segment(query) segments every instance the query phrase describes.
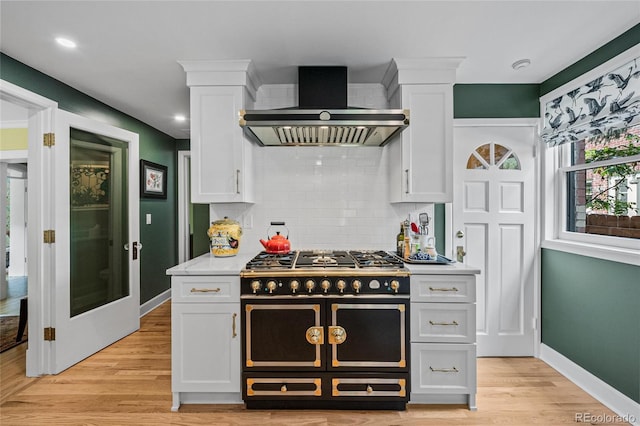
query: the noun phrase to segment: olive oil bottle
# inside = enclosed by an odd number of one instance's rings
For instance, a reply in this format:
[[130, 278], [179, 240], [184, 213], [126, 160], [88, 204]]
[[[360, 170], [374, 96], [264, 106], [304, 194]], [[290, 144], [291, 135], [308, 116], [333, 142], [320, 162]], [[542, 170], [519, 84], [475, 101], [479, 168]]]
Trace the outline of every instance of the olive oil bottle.
[[404, 246], [405, 242], [404, 233], [404, 224], [402, 221], [400, 224], [400, 231], [398, 235], [397, 236], [397, 249], [396, 254], [401, 257], [404, 257]]

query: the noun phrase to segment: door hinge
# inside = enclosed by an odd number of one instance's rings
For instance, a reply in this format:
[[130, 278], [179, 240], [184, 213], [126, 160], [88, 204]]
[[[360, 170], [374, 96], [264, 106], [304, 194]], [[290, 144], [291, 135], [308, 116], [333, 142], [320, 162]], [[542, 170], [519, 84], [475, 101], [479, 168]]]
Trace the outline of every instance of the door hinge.
[[49, 244], [55, 243], [55, 230], [44, 230], [44, 243]]
[[55, 341], [56, 339], [55, 332], [55, 328], [51, 327], [45, 327], [44, 330], [44, 340], [47, 341]]
[[43, 142], [44, 146], [49, 147], [51, 147], [55, 145], [55, 133], [46, 133], [42, 136], [44, 136], [44, 140]]

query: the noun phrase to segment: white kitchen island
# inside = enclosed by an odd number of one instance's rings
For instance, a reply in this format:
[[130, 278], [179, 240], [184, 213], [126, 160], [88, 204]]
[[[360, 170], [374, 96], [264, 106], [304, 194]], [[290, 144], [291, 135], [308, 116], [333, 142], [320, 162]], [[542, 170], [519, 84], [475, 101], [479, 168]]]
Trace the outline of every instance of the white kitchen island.
[[[168, 269], [166, 273], [171, 276], [172, 298], [172, 386], [173, 399], [172, 411], [177, 411], [182, 403], [206, 403], [210, 404], [243, 403], [241, 387], [240, 271], [253, 256], [242, 255], [225, 258], [218, 258], [207, 254]], [[457, 263], [449, 265], [405, 265], [411, 272], [411, 392], [410, 403], [419, 404], [467, 404], [471, 410], [476, 410], [476, 356], [475, 321], [476, 275], [480, 270]]]

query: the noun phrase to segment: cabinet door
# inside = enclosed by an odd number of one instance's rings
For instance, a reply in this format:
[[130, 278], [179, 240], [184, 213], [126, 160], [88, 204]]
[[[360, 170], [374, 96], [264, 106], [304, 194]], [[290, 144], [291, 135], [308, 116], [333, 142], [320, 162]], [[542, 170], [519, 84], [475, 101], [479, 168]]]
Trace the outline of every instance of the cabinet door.
[[245, 107], [247, 96], [246, 89], [240, 86], [216, 86], [212, 87], [191, 87], [191, 202], [196, 203], [225, 202], [252, 202], [251, 152], [253, 144], [246, 139], [238, 121], [239, 110]]
[[240, 378], [240, 303], [172, 303], [172, 392], [240, 392], [241, 387]]
[[392, 194], [392, 202], [452, 202], [452, 137], [453, 115], [453, 90], [451, 84], [431, 84], [427, 85], [403, 85], [401, 89], [401, 107], [410, 109], [410, 125], [401, 135], [401, 168], [394, 173], [400, 173], [400, 184], [394, 187], [401, 192]]

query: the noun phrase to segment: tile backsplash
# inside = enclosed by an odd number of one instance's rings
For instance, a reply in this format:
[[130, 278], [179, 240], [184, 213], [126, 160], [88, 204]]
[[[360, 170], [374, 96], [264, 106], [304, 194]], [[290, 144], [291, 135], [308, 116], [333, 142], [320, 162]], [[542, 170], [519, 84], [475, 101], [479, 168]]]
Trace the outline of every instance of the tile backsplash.
[[[255, 147], [254, 155], [255, 204], [210, 204], [211, 221], [227, 216], [239, 221], [243, 227], [240, 253], [255, 253], [262, 249], [260, 241], [281, 228], [269, 228], [271, 221], [285, 221], [292, 249], [378, 249], [393, 250], [400, 223], [410, 214], [415, 222], [419, 212], [426, 212], [433, 218], [433, 204], [393, 204], [389, 202], [388, 164], [387, 151], [379, 147]], [[296, 85], [267, 85], [260, 88], [255, 108], [260, 109], [289, 107], [297, 105]], [[349, 86], [349, 105], [370, 108], [387, 108], [384, 87], [375, 83]]]

